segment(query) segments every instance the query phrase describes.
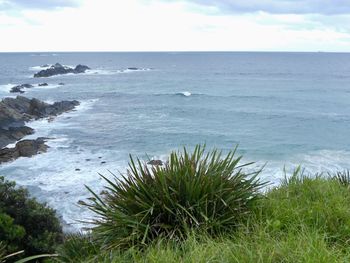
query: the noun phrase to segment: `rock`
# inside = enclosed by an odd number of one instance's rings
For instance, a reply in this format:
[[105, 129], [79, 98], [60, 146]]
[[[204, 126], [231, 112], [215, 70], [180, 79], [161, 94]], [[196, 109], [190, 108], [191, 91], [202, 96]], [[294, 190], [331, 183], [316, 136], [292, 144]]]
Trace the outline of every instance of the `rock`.
[[28, 135], [30, 135], [34, 133], [34, 131], [32, 128], [25, 126], [22, 126], [18, 127], [11, 127], [7, 129], [0, 129], [0, 146], [4, 147], [5, 146], [15, 141], [20, 140], [24, 137]]
[[135, 67], [130, 67], [126, 69], [130, 70], [139, 70], [139, 68]]
[[34, 86], [30, 84], [20, 84], [22, 85], [18, 85], [11, 88], [10, 92], [13, 93], [24, 93], [23, 89], [28, 88], [26, 89], [31, 88]]
[[164, 163], [160, 160], [152, 160], [147, 163], [149, 165], [158, 166], [162, 166], [163, 164]]
[[81, 171], [81, 169], [77, 168], [76, 167], [75, 171]]
[[41, 87], [42, 86], [48, 86], [48, 83], [40, 83], [37, 85]]
[[64, 66], [58, 63], [57, 63], [46, 69], [42, 70], [37, 73], [34, 74], [35, 79], [36, 78], [45, 77], [50, 77], [50, 76], [66, 74], [70, 73], [77, 74], [81, 73], [85, 73], [86, 70], [91, 69], [87, 66], [78, 64], [74, 69], [66, 66]]
[[63, 82], [57, 84], [61, 86], [64, 85], [65, 85], [65, 83], [61, 83]]
[[6, 162], [16, 159], [20, 157], [30, 157], [34, 155], [39, 153], [46, 152], [49, 147], [45, 144], [45, 138], [39, 138], [35, 140], [25, 140], [17, 142], [16, 146], [13, 148], [4, 148], [0, 150], [0, 164]]
[[91, 159], [85, 159], [85, 161], [91, 161]]
[[107, 162], [103, 161], [102, 160], [101, 164], [105, 164]]
[[63, 113], [74, 109], [80, 103], [77, 101], [64, 101], [51, 104], [46, 103], [34, 98], [30, 99], [18, 95], [16, 98], [6, 98], [0, 101], [0, 149], [11, 143], [22, 138], [29, 133], [33, 133], [33, 130], [25, 126], [25, 122], [36, 119], [53, 117]]
[[76, 66], [74, 70], [75, 70], [75, 73], [85, 73], [85, 71], [90, 69], [88, 66], [79, 64], [79, 65]]

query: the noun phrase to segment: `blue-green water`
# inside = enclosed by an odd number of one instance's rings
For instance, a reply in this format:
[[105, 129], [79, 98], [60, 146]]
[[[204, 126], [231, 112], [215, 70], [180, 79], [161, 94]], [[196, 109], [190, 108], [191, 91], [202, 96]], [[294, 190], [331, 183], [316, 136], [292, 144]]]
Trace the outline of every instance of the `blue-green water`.
[[[11, 163], [0, 166], [0, 174], [17, 181], [21, 185], [28, 186], [32, 194], [47, 202], [59, 211], [66, 222], [71, 223], [85, 215], [85, 211], [75, 205], [77, 201], [87, 196], [84, 183], [98, 190], [103, 186], [97, 172], [105, 174], [125, 169], [129, 154], [161, 158], [172, 150], [184, 146], [191, 147], [198, 143], [205, 143], [210, 147], [215, 146], [226, 151], [239, 144], [239, 153], [244, 155], [246, 161], [258, 161], [258, 166], [268, 162], [261, 178], [277, 183], [283, 175], [283, 165], [290, 169], [297, 164], [302, 164], [310, 171], [329, 171], [350, 168], [350, 54], [322, 53], [55, 53], [24, 53], [10, 54], [0, 53], [0, 97], [14, 96], [7, 91], [15, 84], [48, 82], [51, 86], [34, 88], [26, 91], [25, 96], [38, 98], [47, 101], [76, 99], [82, 102], [77, 111], [65, 114], [50, 123], [45, 120], [28, 124], [36, 129], [35, 137], [42, 136], [55, 138], [48, 143], [51, 147], [47, 153], [30, 158], [23, 158]], [[67, 65], [86, 64], [93, 69], [86, 74], [59, 76], [36, 80], [31, 76], [44, 64], [52, 64], [57, 62]], [[124, 71], [130, 66], [145, 69], [138, 71]], [[60, 82], [65, 82], [65, 86], [56, 86]]]

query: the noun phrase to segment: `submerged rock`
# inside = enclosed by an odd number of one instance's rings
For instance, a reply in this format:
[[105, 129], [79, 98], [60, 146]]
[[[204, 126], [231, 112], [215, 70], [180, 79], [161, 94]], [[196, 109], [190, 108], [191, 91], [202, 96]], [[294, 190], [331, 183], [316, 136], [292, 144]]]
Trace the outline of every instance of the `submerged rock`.
[[152, 160], [147, 163], [149, 165], [158, 166], [162, 166], [163, 165], [163, 161], [159, 160]]
[[64, 66], [58, 63], [57, 63], [46, 69], [42, 70], [37, 73], [34, 74], [35, 79], [36, 78], [45, 77], [50, 77], [50, 76], [66, 74], [70, 73], [77, 74], [81, 73], [85, 73], [86, 70], [91, 69], [87, 66], [78, 64], [75, 68], [67, 67], [69, 66]]
[[28, 88], [26, 89], [31, 88], [34, 86], [30, 84], [20, 84], [22, 85], [18, 85], [11, 88], [10, 92], [13, 93], [24, 93], [24, 90], [22, 89]]

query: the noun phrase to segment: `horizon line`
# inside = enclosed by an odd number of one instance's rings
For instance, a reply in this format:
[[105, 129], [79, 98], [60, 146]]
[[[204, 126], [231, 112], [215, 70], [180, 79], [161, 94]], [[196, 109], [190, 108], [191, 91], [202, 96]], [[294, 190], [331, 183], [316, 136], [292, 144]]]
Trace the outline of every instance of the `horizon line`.
[[235, 50], [237, 51], [228, 50], [224, 51], [220, 50], [214, 51], [216, 50], [192, 51], [187, 50], [179, 51], [114, 51], [116, 50], [112, 51], [90, 50], [92, 51], [0, 51], [0, 54], [9, 53], [350, 53], [350, 51], [325, 51], [321, 50], [313, 51], [283, 51], [275, 50], [277, 51], [257, 50], [251, 50], [243, 51]]

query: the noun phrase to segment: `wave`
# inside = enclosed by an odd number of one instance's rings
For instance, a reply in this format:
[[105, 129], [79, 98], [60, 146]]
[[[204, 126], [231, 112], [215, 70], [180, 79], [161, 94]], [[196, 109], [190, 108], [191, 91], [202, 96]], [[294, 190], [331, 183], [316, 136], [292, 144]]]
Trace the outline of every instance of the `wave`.
[[176, 95], [185, 96], [183, 97], [188, 97], [192, 95], [192, 93], [188, 91], [186, 91], [182, 92], [176, 93]]
[[[54, 65], [52, 64], [44, 64], [46, 65], [35, 66], [29, 67], [29, 70], [32, 71], [39, 71], [48, 69]], [[75, 68], [75, 66], [71, 65], [62, 65], [63, 67], [68, 68]]]
[[125, 69], [91, 69], [86, 71], [85, 74], [90, 75], [111, 75], [127, 73], [142, 72], [154, 70], [151, 68], [127, 68]]
[[[22, 89], [24, 92], [35, 89], [53, 89], [63, 86], [59, 84], [52, 84], [48, 83], [48, 85], [41, 86], [38, 84], [30, 84], [34, 87], [28, 88], [22, 88]], [[0, 91], [10, 93], [11, 89], [16, 86], [20, 85], [22, 84], [14, 84], [8, 83], [10, 84], [0, 85]]]
[[13, 84], [9, 83], [9, 84], [0, 85], [0, 91], [5, 92], [10, 92], [11, 88], [17, 85]]
[[54, 53], [48, 53], [50, 54], [44, 53], [32, 53], [34, 54], [29, 54], [29, 56], [37, 57], [35, 56], [44, 57], [55, 56], [59, 56], [58, 54]]
[[48, 65], [35, 66], [29, 67], [29, 70], [32, 71], [36, 71], [45, 70], [51, 67], [52, 65], [50, 64], [46, 64]]

